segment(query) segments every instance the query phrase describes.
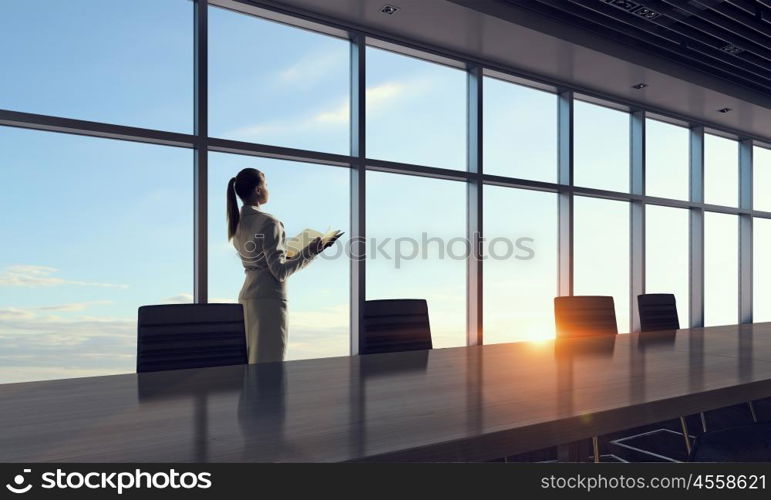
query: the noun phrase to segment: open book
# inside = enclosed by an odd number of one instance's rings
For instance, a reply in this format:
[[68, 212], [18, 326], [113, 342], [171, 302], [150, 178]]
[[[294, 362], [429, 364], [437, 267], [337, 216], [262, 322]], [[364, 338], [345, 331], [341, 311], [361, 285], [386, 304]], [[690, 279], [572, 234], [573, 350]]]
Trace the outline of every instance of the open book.
[[325, 234], [312, 229], [306, 229], [296, 236], [286, 240], [286, 256], [291, 259], [300, 253], [316, 238], [321, 238], [324, 244], [335, 241], [338, 238], [344, 233], [338, 230], [328, 230]]

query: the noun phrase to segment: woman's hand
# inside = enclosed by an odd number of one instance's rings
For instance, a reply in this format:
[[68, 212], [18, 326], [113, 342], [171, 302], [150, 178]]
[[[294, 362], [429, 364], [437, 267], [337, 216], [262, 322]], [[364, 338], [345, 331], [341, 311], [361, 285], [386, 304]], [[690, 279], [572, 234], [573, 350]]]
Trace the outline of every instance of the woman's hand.
[[326, 247], [322, 241], [322, 238], [318, 237], [310, 243], [308, 247], [310, 252], [312, 256], [314, 256], [321, 253]]
[[308, 247], [310, 252], [312, 256], [319, 254], [324, 250], [334, 245], [334, 244], [344, 233], [339, 231], [335, 236], [325, 243], [323, 242], [322, 238], [318, 237], [311, 241]]

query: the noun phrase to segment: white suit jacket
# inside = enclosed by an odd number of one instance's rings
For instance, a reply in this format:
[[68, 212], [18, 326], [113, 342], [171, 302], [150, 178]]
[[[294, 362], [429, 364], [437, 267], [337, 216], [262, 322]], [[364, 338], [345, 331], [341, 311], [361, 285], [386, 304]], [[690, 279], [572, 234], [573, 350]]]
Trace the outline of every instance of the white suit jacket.
[[306, 251], [290, 259], [286, 257], [285, 234], [283, 224], [273, 216], [249, 205], [244, 205], [241, 210], [239, 223], [232, 242], [238, 252], [244, 266], [246, 276], [244, 284], [239, 295], [239, 300], [247, 299], [286, 299], [285, 281], [290, 275], [306, 266], [314, 258]]

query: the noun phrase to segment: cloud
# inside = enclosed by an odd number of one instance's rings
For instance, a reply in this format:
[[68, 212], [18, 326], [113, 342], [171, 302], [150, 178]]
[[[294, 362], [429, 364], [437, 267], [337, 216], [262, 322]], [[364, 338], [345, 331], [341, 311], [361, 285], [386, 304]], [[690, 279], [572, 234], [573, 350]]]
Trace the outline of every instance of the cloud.
[[350, 113], [350, 107], [348, 102], [343, 102], [336, 108], [320, 112], [312, 116], [310, 120], [315, 123], [342, 124], [348, 124]]
[[0, 322], [27, 319], [34, 317], [34, 311], [30, 309], [19, 308], [13, 307], [5, 307], [0, 309]]
[[165, 304], [176, 304], [193, 303], [193, 294], [189, 293], [181, 293], [171, 297], [165, 298], [161, 302]]
[[93, 305], [109, 304], [113, 301], [103, 300], [98, 301], [78, 302], [58, 305], [46, 306], [41, 306], [34, 309], [42, 311], [67, 312], [81, 311]]
[[128, 288], [128, 285], [81, 281], [67, 280], [52, 275], [59, 271], [53, 267], [30, 265], [15, 265], [9, 267], [2, 273], [0, 273], [0, 286], [21, 287], [35, 288], [67, 285], [82, 286], [117, 288]]
[[[271, 135], [294, 134], [330, 126], [340, 126], [348, 124], [350, 115], [350, 105], [347, 100], [343, 100], [335, 106], [307, 115], [296, 117], [292, 119], [274, 121], [242, 127], [228, 132], [226, 136], [245, 141], [265, 141], [265, 137]], [[367, 112], [371, 114], [386, 108], [390, 102], [408, 93], [412, 95], [421, 93], [428, 88], [427, 82], [418, 79], [410, 81], [400, 82], [395, 81], [387, 82], [366, 89]]]
[[339, 73], [338, 69], [342, 69], [347, 63], [347, 52], [339, 51], [327, 51], [329, 52], [312, 54], [302, 58], [290, 66], [282, 70], [278, 74], [278, 82], [282, 84], [288, 84], [305, 87], [311, 86], [320, 80]]
[[366, 92], [367, 110], [369, 112], [380, 110], [385, 104], [404, 93], [411, 86], [419, 91], [421, 86], [409, 85], [403, 82], [387, 82], [376, 86], [368, 88]]
[[[370, 113], [375, 112], [383, 108], [390, 101], [404, 93], [406, 89], [406, 84], [398, 82], [388, 82], [366, 89], [367, 111]], [[348, 124], [350, 113], [350, 106], [347, 101], [340, 104], [338, 107], [320, 112], [312, 116], [310, 120], [315, 123], [340, 124]]]
[[[176, 295], [163, 299], [160, 303], [167, 304], [188, 304], [194, 302], [194, 297], [192, 293], [183, 292]], [[237, 297], [228, 298], [214, 297], [209, 297], [208, 302], [211, 303], [233, 303], [237, 302]]]
[[[295, 329], [302, 330], [315, 330], [322, 329], [326, 330], [347, 332], [349, 325], [349, 321], [348, 306], [344, 304], [323, 308], [317, 310], [293, 312], [290, 306], [289, 316], [290, 336]], [[323, 324], [323, 328], [319, 327]]]

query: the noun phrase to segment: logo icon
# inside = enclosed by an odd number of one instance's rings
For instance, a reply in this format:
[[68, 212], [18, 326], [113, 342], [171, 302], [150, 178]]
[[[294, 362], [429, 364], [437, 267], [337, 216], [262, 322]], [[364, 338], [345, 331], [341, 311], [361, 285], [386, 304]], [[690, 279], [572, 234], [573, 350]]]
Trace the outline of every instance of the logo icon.
[[[28, 492], [32, 488], [32, 484], [28, 484], [25, 486], [23, 486], [25, 482], [26, 478], [23, 474], [17, 474], [13, 479], [13, 484], [6, 484], [6, 488], [13, 493], [18, 494], [22, 494]], [[31, 469], [24, 469], [23, 472], [24, 474], [32, 472]]]

